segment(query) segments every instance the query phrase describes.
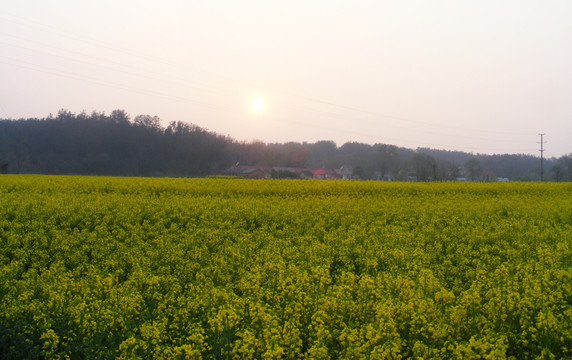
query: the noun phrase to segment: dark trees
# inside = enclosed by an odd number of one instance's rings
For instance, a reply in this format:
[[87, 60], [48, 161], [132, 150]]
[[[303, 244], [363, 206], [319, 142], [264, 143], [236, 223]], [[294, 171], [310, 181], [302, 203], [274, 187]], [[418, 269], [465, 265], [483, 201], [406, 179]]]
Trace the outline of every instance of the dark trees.
[[313, 144], [307, 144], [306, 146], [310, 152], [310, 166], [314, 168], [324, 167], [329, 168], [334, 168], [340, 166], [338, 158], [338, 149], [336, 144], [332, 141], [319, 141]]
[[381, 179], [385, 179], [389, 175], [395, 177], [398, 172], [401, 160], [398, 152], [398, 148], [393, 145], [389, 145], [383, 144], [379, 146], [379, 165], [380, 175]]
[[91, 114], [81, 113], [77, 115], [62, 109], [57, 116], [39, 120], [35, 119], [11, 121], [6, 120], [0, 121], [0, 157], [7, 160], [14, 172], [53, 174], [67, 174], [141, 176], [199, 176], [216, 173], [230, 164], [230, 158], [227, 151], [229, 140], [198, 127], [177, 122], [166, 129], [161, 128], [160, 120], [157, 116], [140, 115], [132, 122], [123, 110], [115, 110], [109, 115], [95, 112]]
[[423, 153], [418, 153], [413, 157], [412, 162], [412, 167], [415, 172], [418, 181], [433, 181], [438, 180], [438, 173], [436, 160], [430, 155]]
[[[124, 110], [115, 110], [108, 115], [99, 112], [74, 114], [66, 110], [60, 110], [57, 115], [42, 119], [0, 120], [0, 164], [7, 164], [7, 171], [15, 173], [70, 174], [138, 176], [201, 176], [217, 174], [237, 163], [248, 165], [338, 169], [342, 166], [353, 170], [355, 176], [364, 179], [383, 179], [394, 178], [398, 180], [417, 179], [421, 181], [454, 180], [460, 175], [461, 167], [465, 169], [470, 180], [479, 180], [483, 171], [491, 172], [498, 177], [505, 177], [514, 180], [535, 181], [539, 179], [539, 158], [531, 155], [476, 155], [460, 152], [421, 148], [413, 150], [385, 144], [372, 145], [355, 142], [348, 142], [339, 147], [332, 141], [319, 141], [315, 143], [304, 143], [292, 142], [267, 144], [261, 141], [241, 142], [210, 132], [196, 125], [178, 121], [163, 127], [158, 116], [140, 115], [131, 120]], [[545, 169], [552, 169], [552, 179], [556, 181], [572, 181], [572, 154], [556, 159], [545, 159]]]
[[465, 162], [464, 166], [467, 173], [467, 178], [471, 181], [475, 181], [479, 180], [483, 170], [482, 166], [479, 160], [475, 158], [471, 158]]
[[554, 180], [558, 182], [565, 181], [572, 181], [572, 154], [568, 154], [570, 155], [565, 155], [559, 158], [553, 166], [552, 169], [554, 176]]

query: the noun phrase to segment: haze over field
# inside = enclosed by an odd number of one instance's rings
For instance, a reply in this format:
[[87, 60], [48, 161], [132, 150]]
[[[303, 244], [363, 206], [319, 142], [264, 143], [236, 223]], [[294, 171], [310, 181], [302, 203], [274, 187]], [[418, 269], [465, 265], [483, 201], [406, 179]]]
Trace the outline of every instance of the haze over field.
[[270, 142], [333, 140], [340, 145], [348, 141], [393, 144], [409, 148], [426, 147], [484, 153], [515, 153], [538, 154], [539, 133], [546, 133], [546, 157], [557, 157], [571, 152], [572, 118], [572, 2], [566, 0], [540, 1], [362, 1], [358, 2], [322, 0], [277, 2], [259, 1], [116, 1], [22, 0], [0, 4], [0, 118], [43, 117], [63, 107], [73, 112], [125, 109], [127, 113], [158, 115], [165, 123], [182, 120], [240, 140], [259, 139]]

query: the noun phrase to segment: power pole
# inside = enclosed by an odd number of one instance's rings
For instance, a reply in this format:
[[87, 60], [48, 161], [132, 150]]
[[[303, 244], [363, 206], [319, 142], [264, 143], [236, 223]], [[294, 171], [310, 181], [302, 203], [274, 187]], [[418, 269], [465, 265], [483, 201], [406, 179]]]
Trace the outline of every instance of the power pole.
[[540, 148], [539, 150], [541, 154], [541, 164], [540, 173], [541, 183], [543, 180], [543, 173], [544, 175], [543, 166], [543, 152], [545, 151], [544, 147], [545, 141], [543, 141], [543, 137], [545, 134], [543, 133], [541, 134], [537, 134], [540, 135], [540, 140], [539, 145], [540, 143]]

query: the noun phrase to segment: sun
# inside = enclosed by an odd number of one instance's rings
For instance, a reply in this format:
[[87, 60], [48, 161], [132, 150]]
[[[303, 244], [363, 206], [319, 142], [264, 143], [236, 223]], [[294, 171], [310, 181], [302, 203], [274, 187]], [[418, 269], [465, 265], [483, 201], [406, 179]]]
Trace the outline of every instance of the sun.
[[255, 113], [260, 113], [263, 111], [264, 107], [263, 101], [259, 98], [254, 98], [252, 101], [251, 105], [252, 109]]

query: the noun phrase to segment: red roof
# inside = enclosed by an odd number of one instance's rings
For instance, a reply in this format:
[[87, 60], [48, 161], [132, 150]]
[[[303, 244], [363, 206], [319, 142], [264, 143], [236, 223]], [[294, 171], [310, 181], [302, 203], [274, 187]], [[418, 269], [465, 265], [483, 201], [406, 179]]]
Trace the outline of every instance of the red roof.
[[314, 176], [331, 175], [335, 175], [335, 172], [332, 170], [330, 169], [320, 168], [315, 170], [314, 169], [313, 174]]

